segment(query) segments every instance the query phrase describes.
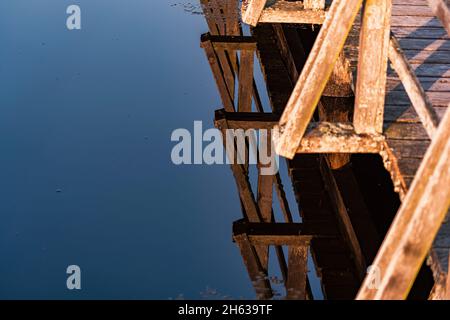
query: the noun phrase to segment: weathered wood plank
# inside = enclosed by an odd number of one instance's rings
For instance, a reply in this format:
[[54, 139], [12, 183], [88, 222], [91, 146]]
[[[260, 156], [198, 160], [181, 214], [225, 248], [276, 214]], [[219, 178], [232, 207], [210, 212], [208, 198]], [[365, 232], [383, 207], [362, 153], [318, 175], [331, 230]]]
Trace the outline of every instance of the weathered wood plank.
[[425, 93], [411, 66], [402, 51], [397, 40], [392, 36], [390, 40], [389, 51], [389, 58], [394, 68], [402, 82], [405, 89], [417, 113], [429, 136], [432, 137], [437, 129], [439, 122], [438, 116], [434, 111], [432, 104]]
[[422, 159], [426, 152], [430, 144], [430, 140], [407, 140], [387, 139], [386, 141], [388, 145], [393, 151], [398, 158], [417, 158]]
[[[421, 84], [424, 89], [428, 94], [431, 92], [450, 92], [450, 79], [435, 77], [418, 77]], [[400, 80], [396, 77], [392, 76], [388, 76], [387, 81], [387, 90], [392, 91], [404, 91], [404, 88]]]
[[243, 22], [252, 26], [256, 26], [267, 1], [268, 0], [244, 0], [242, 4], [241, 10], [242, 12], [242, 20]]
[[430, 8], [431, 7], [419, 5], [421, 6], [414, 5], [408, 4], [410, 5], [399, 5], [394, 2], [392, 13], [393, 16], [417, 16], [434, 17], [435, 15]]
[[[253, 37], [249, 36], [229, 36], [209, 35], [208, 38], [212, 43], [214, 49], [219, 50], [217, 49], [228, 50], [256, 50], [256, 41]], [[206, 40], [206, 37], [202, 39], [202, 40]]]
[[[307, 132], [296, 149], [296, 153], [378, 153], [381, 148], [381, 144], [384, 140], [383, 135], [369, 134], [356, 134], [351, 124], [349, 123], [337, 123], [322, 122], [318, 123], [313, 123], [308, 126]], [[274, 142], [276, 143], [276, 130]]]
[[447, 112], [442, 121], [422, 162], [410, 189], [407, 194], [382, 245], [373, 265], [381, 274], [381, 283], [377, 291], [369, 288], [369, 284], [373, 279], [366, 278], [356, 299], [405, 299], [426, 256], [447, 213], [450, 202], [450, 163], [448, 159], [450, 155], [450, 112]]
[[329, 12], [316, 40], [299, 79], [293, 91], [280, 121], [281, 135], [276, 146], [277, 153], [288, 158], [293, 158], [296, 152], [313, 114], [316, 106], [320, 99], [321, 95], [332, 72], [335, 63], [342, 49], [348, 34], [361, 5], [362, 0], [351, 0], [347, 1], [339, 0], [334, 0], [331, 6]]
[[430, 51], [434, 52], [438, 50], [441, 51], [450, 51], [450, 44], [448, 40], [436, 39], [427, 39], [405, 38], [399, 38], [400, 47], [405, 50], [416, 50], [427, 51], [431, 55]]
[[388, 139], [411, 140], [428, 140], [429, 137], [422, 124], [418, 123], [405, 123], [389, 122], [385, 121], [384, 128], [384, 134]]
[[390, 20], [392, 3], [391, 0], [367, 0], [363, 8], [359, 52], [357, 78], [355, 97], [355, 104], [354, 117], [353, 121], [356, 133], [382, 133], [383, 123], [383, 116], [385, 97], [386, 77], [389, 43]]
[[326, 15], [326, 10], [312, 10], [304, 7], [303, 3], [300, 1], [288, 2], [290, 1], [275, 1], [274, 3], [266, 7], [263, 11], [258, 22], [263, 23], [284, 23], [307, 24], [321, 24], [324, 22]]
[[403, 50], [404, 53], [410, 63], [417, 64], [427, 63], [428, 64], [448, 64], [450, 60], [450, 53], [447, 51], [439, 51], [441, 50], [431, 52], [427, 51], [419, 50]]
[[420, 27], [398, 27], [392, 26], [391, 30], [398, 39], [407, 38], [426, 39], [437, 40], [439, 39], [444, 40], [444, 39], [448, 40], [449, 36], [444, 29], [440, 28], [430, 28], [422, 26]]
[[287, 295], [287, 299], [292, 300], [306, 300], [307, 267], [308, 246], [297, 246], [291, 245], [288, 249], [288, 274], [286, 286]]
[[442, 25], [440, 21], [435, 17], [408, 16], [393, 16], [391, 20], [391, 22], [392, 26], [397, 27], [417, 27], [438, 28], [442, 28]]
[[[450, 100], [450, 91], [443, 91], [441, 92], [430, 92], [426, 93], [426, 95], [430, 108], [435, 107], [442, 107], [446, 108], [448, 103]], [[406, 92], [397, 91], [393, 91], [388, 93], [386, 97], [386, 105], [408, 106], [412, 104], [412, 100], [411, 100]]]

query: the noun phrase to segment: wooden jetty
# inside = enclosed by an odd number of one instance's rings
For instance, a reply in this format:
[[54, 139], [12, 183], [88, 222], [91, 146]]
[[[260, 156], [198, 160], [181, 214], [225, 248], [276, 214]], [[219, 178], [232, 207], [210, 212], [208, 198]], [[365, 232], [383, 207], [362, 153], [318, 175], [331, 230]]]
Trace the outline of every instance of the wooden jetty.
[[[445, 0], [320, 0], [284, 1], [246, 0], [239, 9], [237, 0], [201, 0], [210, 32], [201, 36], [201, 45], [207, 56], [224, 108], [215, 112], [215, 125], [225, 133], [226, 129], [274, 129], [275, 135], [265, 137], [286, 160], [291, 180], [282, 182], [280, 174], [261, 175], [264, 163], [256, 165], [257, 185], [253, 187], [249, 179], [252, 168], [247, 164], [231, 164], [244, 218], [233, 223], [233, 239], [240, 250], [258, 299], [274, 298], [269, 271], [269, 246], [274, 246], [288, 299], [314, 299], [307, 274], [309, 255], [320, 280], [325, 299], [445, 299], [450, 297], [448, 270], [450, 242], [450, 223], [446, 218], [450, 202], [450, 114], [447, 110], [450, 100], [450, 9]], [[284, 189], [286, 185], [292, 185], [302, 223], [294, 223], [294, 205], [288, 201]], [[254, 78], [254, 68], [258, 63], [265, 79], [265, 88], [259, 88]], [[262, 106], [260, 91], [266, 90], [271, 105]], [[274, 212], [275, 200], [282, 212], [281, 217]], [[249, 31], [240, 22], [250, 25]]]

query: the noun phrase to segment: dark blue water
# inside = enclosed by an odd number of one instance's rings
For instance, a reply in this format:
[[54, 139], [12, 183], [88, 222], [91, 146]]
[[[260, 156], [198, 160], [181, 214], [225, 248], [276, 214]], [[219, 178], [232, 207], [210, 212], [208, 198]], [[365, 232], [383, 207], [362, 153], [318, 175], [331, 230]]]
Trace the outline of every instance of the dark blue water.
[[[199, 35], [207, 30], [203, 16], [187, 13], [182, 6], [170, 6], [181, 1], [149, 0], [2, 0], [0, 7], [0, 298], [144, 298], [200, 298], [205, 290], [210, 297], [214, 295], [253, 298], [254, 294], [237, 248], [231, 241], [231, 222], [241, 217], [235, 185], [229, 168], [225, 166], [174, 166], [170, 160], [171, 132], [177, 128], [192, 128], [194, 120], [203, 120], [205, 125], [212, 127], [213, 110], [221, 105], [205, 55], [199, 47]], [[66, 7], [71, 4], [80, 5], [82, 12], [82, 30], [69, 31], [66, 27]], [[73, 264], [80, 265], [82, 272], [82, 290], [69, 291], [66, 287], [66, 267]]]

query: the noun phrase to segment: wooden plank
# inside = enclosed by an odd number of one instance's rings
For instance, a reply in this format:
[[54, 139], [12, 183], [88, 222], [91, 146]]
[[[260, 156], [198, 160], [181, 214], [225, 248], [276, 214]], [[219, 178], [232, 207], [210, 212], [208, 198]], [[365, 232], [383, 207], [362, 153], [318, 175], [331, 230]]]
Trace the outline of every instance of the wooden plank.
[[216, 127], [220, 127], [221, 124], [226, 124], [226, 128], [233, 129], [242, 129], [246, 130], [251, 129], [271, 129], [278, 123], [280, 116], [276, 114], [272, 113], [252, 112], [228, 112], [223, 109], [215, 110], [215, 119]]
[[244, 0], [242, 4], [241, 11], [242, 9], [242, 20], [243, 22], [252, 26], [256, 26], [262, 13], [265, 6], [267, 0]]
[[422, 124], [418, 123], [407, 123], [387, 122], [386, 120], [384, 127], [384, 134], [387, 139], [413, 140], [428, 140], [429, 137]]
[[[419, 80], [422, 86], [427, 93], [434, 92], [450, 92], [450, 80], [445, 78], [435, 77], [418, 77]], [[403, 91], [404, 89], [400, 81], [397, 77], [392, 76], [388, 76], [387, 81], [387, 90], [392, 91]]]
[[393, 16], [418, 16], [433, 17], [435, 16], [429, 7], [420, 5], [421, 6], [413, 5], [399, 5], [394, 2], [392, 13]]
[[277, 153], [285, 157], [292, 159], [296, 152], [323, 91], [332, 72], [336, 61], [341, 51], [354, 20], [359, 10], [362, 0], [351, 0], [347, 1], [339, 0], [334, 0], [331, 6], [329, 12], [316, 40], [299, 79], [293, 91], [280, 121], [281, 135], [276, 145]]
[[320, 169], [329, 195], [334, 207], [334, 210], [337, 216], [343, 236], [351, 250], [353, 259], [358, 273], [362, 280], [366, 270], [366, 265], [358, 239], [347, 211], [344, 201], [332, 172], [325, 158], [322, 158]]
[[448, 34], [450, 35], [450, 10], [448, 6], [447, 5], [446, 1], [442, 0], [427, 0], [430, 7], [434, 15], [438, 17]]
[[[249, 222], [243, 219], [233, 222], [233, 235], [245, 234], [249, 237], [257, 237], [271, 239], [271, 237], [280, 237], [293, 238], [302, 236], [304, 240], [315, 238], [332, 238], [336, 236], [336, 230], [335, 226], [326, 225], [326, 220], [318, 220], [318, 219], [301, 223], [283, 223], [279, 222], [275, 223], [256, 222]], [[275, 244], [272, 242], [267, 242], [267, 244]], [[283, 243], [286, 245], [289, 243]]]
[[363, 8], [360, 39], [357, 77], [355, 97], [355, 106], [353, 123], [356, 133], [382, 133], [383, 123], [383, 116], [385, 97], [386, 77], [389, 42], [390, 17], [392, 4], [391, 0], [367, 0]]
[[448, 40], [449, 36], [444, 29], [440, 28], [431, 28], [420, 26], [422, 27], [398, 27], [392, 26], [391, 30], [398, 39], [406, 38], [427, 39], [438, 40], [436, 39]]
[[403, 53], [396, 38], [393, 35], [390, 40], [389, 51], [389, 58], [394, 68], [402, 82], [405, 89], [417, 113], [429, 136], [432, 137], [437, 129], [439, 123], [439, 119], [432, 106], [432, 104], [428, 98], [413, 70], [407, 59]]
[[[414, 107], [410, 105], [385, 105], [385, 114], [384, 118], [386, 122], [398, 122], [415, 123], [419, 123], [421, 122], [419, 117], [415, 111]], [[433, 107], [434, 111], [437, 115], [440, 120], [443, 116], [447, 108], [441, 107]]]
[[410, 16], [406, 16], [402, 15], [404, 16], [392, 16], [391, 22], [392, 26], [397, 27], [417, 27], [438, 28], [442, 28], [442, 24], [441, 23], [437, 18], [433, 17]]
[[249, 275], [256, 292], [257, 299], [264, 300], [272, 298], [273, 294], [270, 283], [267, 276], [267, 273], [262, 267], [259, 260], [254, 248], [244, 233], [235, 237], [236, 242], [239, 248]]
[[259, 20], [260, 23], [283, 23], [306, 24], [321, 24], [324, 22], [326, 15], [326, 10], [313, 10], [305, 8], [301, 1], [288, 2], [290, 1], [276, 1], [270, 5], [265, 8], [262, 13]]
[[[445, 92], [444, 91], [440, 92], [433, 92], [425, 93], [429, 104], [428, 108], [446, 108], [448, 103], [450, 100], [450, 91]], [[408, 92], [392, 91], [387, 94], [386, 99], [386, 105], [407, 106], [412, 105], [412, 102], [407, 93]], [[419, 82], [417, 85], [422, 86]]]
[[427, 39], [405, 38], [400, 38], [399, 42], [402, 49], [407, 50], [416, 50], [427, 51], [431, 56], [432, 52], [439, 50], [440, 51], [450, 51], [450, 44], [448, 40], [434, 39]]
[[422, 159], [426, 152], [430, 144], [430, 140], [407, 140], [387, 139], [386, 141], [388, 145], [393, 151], [395, 155], [399, 158], [418, 158]]
[[405, 50], [403, 51], [409, 63], [418, 64], [426, 63], [429, 64], [447, 64], [450, 60], [450, 53], [447, 51], [439, 51], [441, 50], [431, 52], [420, 50]]
[[238, 93], [238, 112], [251, 112], [252, 103], [253, 83], [254, 54], [254, 50], [242, 50], [240, 58], [239, 75], [238, 84], [239, 88]]
[[256, 50], [256, 41], [253, 37], [249, 36], [227, 36], [209, 35], [209, 39], [212, 43], [215, 50], [221, 49], [224, 50]]
[[308, 246], [297, 246], [291, 245], [288, 249], [288, 274], [286, 286], [288, 300], [306, 300], [307, 267]]
[[450, 163], [448, 159], [450, 155], [450, 112], [448, 111], [444, 117], [422, 162], [410, 189], [406, 196], [382, 245], [373, 265], [381, 273], [381, 282], [377, 291], [369, 288], [370, 279], [366, 278], [358, 294], [357, 299], [405, 299], [425, 258], [440, 227], [446, 216], [450, 203]]

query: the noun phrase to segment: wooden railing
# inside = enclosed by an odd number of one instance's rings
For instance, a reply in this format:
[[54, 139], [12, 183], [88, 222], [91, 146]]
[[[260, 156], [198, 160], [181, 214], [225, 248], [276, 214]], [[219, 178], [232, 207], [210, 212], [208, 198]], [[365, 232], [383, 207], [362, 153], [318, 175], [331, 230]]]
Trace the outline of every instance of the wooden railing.
[[[374, 289], [371, 285], [373, 275], [368, 275], [358, 295], [357, 299], [402, 299], [406, 297], [441, 225], [447, 213], [450, 203], [450, 106], [440, 124], [431, 104], [394, 36], [390, 34], [391, 0], [365, 0], [361, 15], [361, 22], [358, 67], [355, 95], [355, 106], [353, 124], [343, 144], [334, 144], [334, 152], [353, 152], [348, 148], [348, 144], [358, 144], [362, 148], [353, 148], [359, 152], [371, 152], [364, 145], [382, 135], [387, 66], [388, 59], [391, 61], [425, 129], [432, 140], [431, 144], [373, 265], [372, 270], [380, 271], [381, 281], [379, 288]], [[291, 159], [298, 152], [302, 152], [301, 148], [302, 142], [308, 139], [310, 121], [324, 89], [363, 1], [359, 0], [334, 0], [328, 10], [320, 32], [279, 123], [280, 134], [276, 141], [276, 150], [281, 155]], [[268, 21], [263, 16], [271, 8], [265, 8], [266, 0], [246, 0], [243, 6], [243, 21], [252, 25]], [[280, 22], [295, 23], [299, 21], [299, 16], [305, 17], [311, 14], [311, 10], [305, 6], [311, 2], [296, 3], [278, 13]], [[450, 35], [450, 12], [444, 0], [427, 0], [430, 6]], [[312, 1], [318, 5], [320, 11], [325, 9], [323, 1]], [[297, 10], [290, 10], [296, 5]]]

